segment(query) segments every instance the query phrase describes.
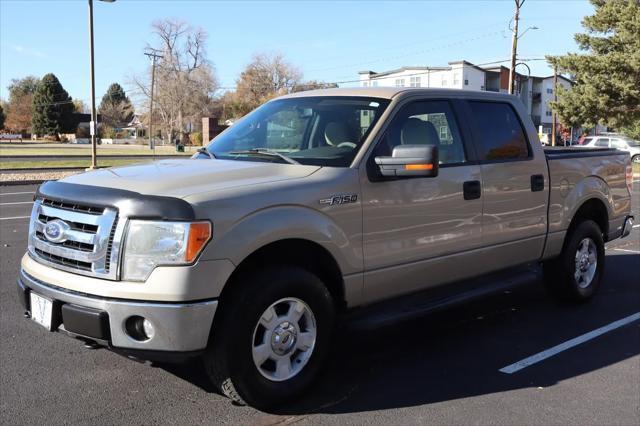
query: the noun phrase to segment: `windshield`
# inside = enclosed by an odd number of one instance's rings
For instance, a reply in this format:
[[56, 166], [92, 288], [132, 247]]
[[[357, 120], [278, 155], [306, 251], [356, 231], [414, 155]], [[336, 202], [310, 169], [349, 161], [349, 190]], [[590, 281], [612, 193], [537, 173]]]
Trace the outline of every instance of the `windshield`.
[[259, 107], [223, 133], [212, 140], [207, 148], [216, 158], [251, 161], [262, 161], [311, 165], [345, 167], [349, 166], [364, 141], [390, 101], [384, 99], [357, 97], [305, 97], [271, 101]]
[[633, 147], [637, 147], [640, 148], [640, 141], [635, 140], [631, 139], [627, 139], [629, 140], [625, 140], [629, 146]]

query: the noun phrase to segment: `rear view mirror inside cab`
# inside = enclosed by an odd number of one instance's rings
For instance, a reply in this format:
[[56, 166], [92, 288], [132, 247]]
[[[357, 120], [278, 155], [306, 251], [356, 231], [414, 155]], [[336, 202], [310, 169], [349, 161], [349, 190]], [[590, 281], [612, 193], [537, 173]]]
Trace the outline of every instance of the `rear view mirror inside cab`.
[[391, 157], [376, 157], [375, 162], [378, 166], [381, 175], [385, 177], [396, 177], [400, 178], [421, 177], [434, 177], [438, 175], [438, 168], [439, 164], [438, 153], [438, 147], [434, 145], [399, 145], [394, 148]]

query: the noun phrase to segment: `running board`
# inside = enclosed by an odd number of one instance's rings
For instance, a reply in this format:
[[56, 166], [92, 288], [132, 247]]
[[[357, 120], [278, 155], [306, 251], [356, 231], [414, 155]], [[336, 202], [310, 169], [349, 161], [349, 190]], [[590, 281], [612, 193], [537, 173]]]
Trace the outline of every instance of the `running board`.
[[350, 329], [359, 330], [370, 330], [417, 318], [480, 298], [501, 292], [511, 288], [535, 282], [541, 279], [540, 267], [533, 265], [513, 271], [495, 273], [468, 281], [443, 285], [436, 288], [396, 298], [353, 310], [345, 314], [344, 319]]

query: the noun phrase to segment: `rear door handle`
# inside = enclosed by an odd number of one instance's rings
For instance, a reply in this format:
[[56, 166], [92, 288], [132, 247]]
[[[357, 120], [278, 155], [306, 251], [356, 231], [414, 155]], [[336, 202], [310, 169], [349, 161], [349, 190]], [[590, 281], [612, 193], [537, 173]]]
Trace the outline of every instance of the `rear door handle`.
[[465, 200], [472, 200], [477, 199], [481, 197], [481, 185], [480, 181], [474, 180], [476, 181], [467, 181], [463, 183], [463, 195]]
[[545, 182], [544, 177], [543, 175], [532, 175], [531, 178], [531, 190], [532, 192], [536, 192], [543, 191], [545, 186]]

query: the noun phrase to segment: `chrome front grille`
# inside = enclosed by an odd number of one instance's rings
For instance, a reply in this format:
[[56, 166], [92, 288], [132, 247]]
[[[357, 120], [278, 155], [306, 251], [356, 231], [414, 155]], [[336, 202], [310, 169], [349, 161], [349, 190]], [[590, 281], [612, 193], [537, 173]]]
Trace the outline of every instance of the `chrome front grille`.
[[[100, 208], [73, 203], [60, 202], [46, 199], [37, 199], [34, 204], [31, 217], [29, 236], [29, 251], [32, 257], [39, 262], [55, 268], [84, 275], [110, 279], [118, 279], [120, 241], [124, 230], [124, 220], [118, 220], [118, 211], [112, 208]], [[48, 234], [58, 234], [62, 232], [60, 236], [55, 238]], [[47, 232], [47, 223], [50, 228]]]

